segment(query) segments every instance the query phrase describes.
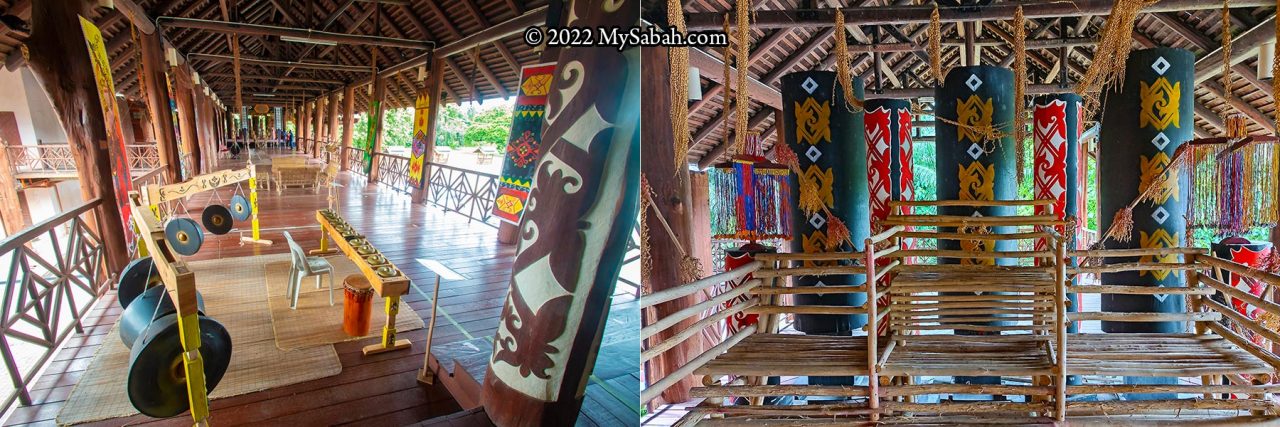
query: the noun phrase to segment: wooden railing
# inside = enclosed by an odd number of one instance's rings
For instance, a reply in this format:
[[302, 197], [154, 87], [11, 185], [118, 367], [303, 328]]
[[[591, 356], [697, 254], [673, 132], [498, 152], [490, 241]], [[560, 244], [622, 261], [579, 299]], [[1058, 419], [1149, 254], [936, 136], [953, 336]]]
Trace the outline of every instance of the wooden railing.
[[375, 156], [379, 159], [375, 163], [378, 168], [377, 181], [387, 186], [395, 191], [406, 194], [410, 193], [410, 187], [408, 181], [408, 172], [409, 158], [402, 156], [384, 153], [376, 153]]
[[14, 387], [2, 398], [5, 409], [17, 399], [25, 405], [32, 404], [28, 389], [35, 379], [34, 375], [50, 361], [55, 351], [73, 332], [82, 333], [81, 320], [89, 309], [108, 288], [109, 272], [105, 271], [102, 240], [88, 226], [90, 212], [101, 203], [101, 199], [95, 199], [0, 241], [0, 261], [9, 267], [4, 279], [3, 322], [0, 326], [0, 357]]
[[497, 195], [499, 175], [474, 171], [441, 164], [430, 163], [429, 191], [423, 202], [441, 207], [446, 211], [459, 213], [469, 218], [497, 228], [499, 220], [492, 214], [495, 199]]
[[367, 177], [364, 171], [365, 159], [365, 150], [355, 147], [344, 147], [343, 154], [347, 156], [348, 159], [349, 169], [354, 174]]
[[[73, 154], [69, 144], [42, 144], [34, 145], [10, 146], [6, 147], [11, 165], [17, 174], [47, 174], [72, 173], [76, 170], [76, 166]], [[131, 169], [136, 171], [141, 170], [148, 170], [159, 167], [159, 155], [155, 144], [130, 144], [125, 146]]]

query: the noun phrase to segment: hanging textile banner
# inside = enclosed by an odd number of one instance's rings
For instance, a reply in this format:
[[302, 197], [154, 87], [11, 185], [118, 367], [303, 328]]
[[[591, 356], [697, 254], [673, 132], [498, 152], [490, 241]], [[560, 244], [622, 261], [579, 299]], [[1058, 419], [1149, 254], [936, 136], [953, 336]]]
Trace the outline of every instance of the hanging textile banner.
[[730, 161], [716, 165], [708, 170], [711, 228], [712, 238], [754, 241], [770, 239], [791, 240], [790, 170], [786, 166], [770, 162], [762, 155], [761, 138], [758, 133], [751, 133], [746, 137], [744, 152], [734, 156]]
[[370, 98], [368, 111], [369, 123], [367, 132], [363, 147], [363, 168], [365, 177], [370, 176], [373, 165], [373, 152], [375, 140], [381, 131], [382, 112], [380, 98], [383, 94], [380, 86], [375, 92], [374, 96]]
[[[865, 104], [865, 135], [867, 147], [868, 167], [868, 181], [870, 200], [871, 233], [878, 233], [884, 229], [879, 223], [884, 220], [892, 213], [889, 202], [893, 201], [914, 200], [913, 148], [912, 143], [912, 119], [910, 101], [902, 99], [868, 99]], [[904, 207], [904, 214], [911, 214], [910, 207]]]
[[423, 173], [425, 169], [424, 165], [428, 144], [434, 144], [434, 141], [427, 141], [429, 114], [432, 107], [431, 95], [424, 89], [418, 94], [415, 104], [414, 122], [411, 155], [409, 163], [408, 184], [410, 188], [419, 189], [424, 185]]
[[525, 208], [533, 178], [534, 168], [541, 154], [542, 129], [548, 96], [555, 68], [555, 63], [528, 65], [522, 68], [519, 90], [516, 98], [511, 131], [507, 143], [502, 172], [493, 212], [500, 220], [517, 225]]
[[111, 74], [111, 65], [105, 49], [105, 42], [99, 29], [89, 20], [79, 17], [93, 69], [107, 135], [110, 140], [106, 142], [111, 166], [114, 191], [124, 230], [125, 243], [132, 253], [135, 248], [135, 237], [132, 231], [131, 213], [128, 194], [132, 189], [132, 181], [123, 126], [116, 101], [116, 92]]
[[[829, 220], [821, 211], [808, 216], [800, 207], [800, 188], [806, 180], [815, 184], [822, 203], [847, 227], [853, 242], [860, 244], [870, 235], [867, 159], [864, 135], [863, 113], [851, 111], [846, 105], [843, 92], [838, 86], [835, 73], [824, 71], [803, 71], [782, 76], [783, 117], [784, 139], [797, 158], [802, 175], [797, 177], [791, 191], [792, 210], [792, 252], [812, 253], [863, 250], [827, 241]], [[866, 324], [866, 315], [796, 315], [796, 329], [809, 334], [847, 335]], [[860, 306], [866, 301], [866, 293], [796, 295], [795, 305]], [[834, 275], [820, 277], [809, 276], [793, 278], [793, 286], [860, 285], [866, 280], [862, 275]], [[863, 92], [863, 80], [854, 78], [854, 94], [861, 99]], [[816, 266], [822, 262], [807, 261], [805, 266]]]
[[[1155, 181], [1158, 189], [1150, 200], [1138, 203], [1132, 211], [1132, 234], [1128, 242], [1106, 241], [1106, 249], [1135, 248], [1163, 248], [1179, 246], [1186, 229], [1185, 214], [1188, 207], [1182, 189], [1187, 188], [1186, 174], [1177, 174], [1171, 179], [1164, 180], [1176, 149], [1193, 137], [1194, 57], [1191, 51], [1169, 48], [1136, 50], [1129, 56], [1123, 84], [1104, 94], [1102, 128], [1099, 139], [1098, 174], [1103, 180], [1099, 186], [1099, 230], [1110, 230], [1115, 213], [1138, 197], [1141, 188]], [[1109, 295], [1102, 295], [1101, 303], [1103, 311], [1168, 313], [1185, 311], [1184, 295]], [[1167, 270], [1101, 274], [1102, 285], [1182, 286], [1181, 272]], [[1184, 322], [1103, 322], [1102, 330], [1108, 332], [1181, 333]], [[1142, 262], [1177, 262], [1177, 255], [1140, 257]], [[1140, 261], [1134, 259], [1110, 258], [1107, 263]]]

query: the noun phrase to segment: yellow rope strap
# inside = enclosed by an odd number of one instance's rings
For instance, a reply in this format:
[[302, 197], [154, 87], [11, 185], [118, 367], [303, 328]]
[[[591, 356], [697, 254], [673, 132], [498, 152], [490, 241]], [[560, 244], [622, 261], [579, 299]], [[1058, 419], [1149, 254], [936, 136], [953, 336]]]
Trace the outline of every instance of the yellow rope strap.
[[1232, 44], [1231, 25], [1229, 9], [1229, 0], [1223, 0], [1223, 5], [1221, 13], [1222, 21], [1221, 39], [1223, 54], [1223, 60], [1222, 81], [1224, 96], [1230, 96], [1233, 90], [1231, 68], [1231, 54]]
[[836, 8], [835, 23], [836, 30], [834, 34], [835, 40], [835, 54], [837, 66], [837, 76], [839, 83], [842, 87], [846, 108], [855, 112], [863, 111], [864, 102], [855, 96], [853, 85], [852, 76], [851, 58], [848, 49], [846, 35], [845, 36], [846, 29], [843, 12], [838, 8]]
[[[727, 115], [730, 110], [731, 91], [732, 87], [731, 83], [732, 77], [731, 65], [734, 51], [733, 44], [735, 41], [735, 37], [728, 37], [730, 43], [723, 48], [723, 80], [724, 84], [721, 96], [722, 100], [722, 114]], [[730, 147], [730, 155], [732, 155], [733, 143], [729, 138], [729, 122], [726, 115], [726, 119], [722, 121], [722, 137], [726, 146]], [[724, 18], [723, 29], [726, 34], [731, 34], [729, 15], [727, 13]], [[743, 85], [739, 80], [739, 89]]]
[[[694, 257], [684, 248], [674, 232], [654, 201], [654, 193], [646, 178], [642, 175], [642, 214], [647, 215], [647, 210], [652, 210], [655, 218], [664, 229], [681, 257], [680, 268], [680, 279], [682, 283], [692, 282], [700, 279], [702, 269], [700, 261]], [[646, 249], [650, 242], [647, 238], [649, 233], [647, 224], [642, 226], [642, 268], [642, 282], [645, 282], [643, 278], [648, 276], [652, 268], [652, 254]], [[646, 267], [646, 259], [648, 267]]]
[[[671, 47], [669, 51], [670, 85], [670, 118], [672, 123], [675, 148], [674, 158], [676, 171], [684, 171], [687, 167], [687, 160], [690, 143], [688, 102], [689, 56], [688, 47]], [[685, 22], [680, 0], [668, 0], [668, 22], [676, 31], [685, 32]]]
[[1014, 133], [1016, 152], [1017, 179], [1020, 183], [1024, 176], [1025, 159], [1026, 115], [1025, 109], [1026, 103], [1024, 98], [1026, 94], [1027, 78], [1025, 39], [1025, 20], [1022, 6], [1020, 5], [1016, 8], [1012, 23], [1013, 29], [1013, 47], [1015, 54], [1015, 60], [1013, 64], [1015, 79]]
[[749, 40], [750, 32], [748, 19], [751, 6], [751, 0], [737, 0], [736, 10], [738, 39], [736, 57], [738, 89], [735, 100], [736, 104], [736, 113], [734, 149], [733, 153], [739, 153], [743, 151], [748, 130], [748, 108], [749, 104], [748, 91], [744, 90], [746, 82], [749, 78], [748, 72], [750, 67], [749, 48]]
[[1160, 0], [1115, 0], [1110, 17], [1106, 22], [1100, 39], [1095, 49], [1093, 61], [1082, 80], [1076, 86], [1075, 92], [1085, 99], [1085, 117], [1091, 117], [1098, 104], [1096, 93], [1111, 85], [1123, 85], [1123, 80], [1117, 78], [1123, 75], [1127, 59], [1132, 46], [1132, 34], [1138, 13], [1145, 7], [1154, 4]]
[[930, 23], [927, 31], [928, 41], [928, 52], [930, 59], [931, 71], [938, 86], [942, 85], [946, 72], [943, 68], [941, 57], [941, 28], [940, 13], [936, 2], [931, 14]]

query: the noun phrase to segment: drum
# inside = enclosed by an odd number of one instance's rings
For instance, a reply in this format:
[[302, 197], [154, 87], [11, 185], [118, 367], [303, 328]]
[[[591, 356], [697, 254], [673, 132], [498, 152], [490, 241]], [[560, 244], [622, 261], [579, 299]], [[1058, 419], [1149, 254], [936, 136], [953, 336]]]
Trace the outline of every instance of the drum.
[[367, 279], [360, 275], [348, 275], [343, 282], [344, 291], [343, 312], [343, 331], [351, 337], [361, 337], [369, 334], [371, 319], [373, 290], [371, 285]]

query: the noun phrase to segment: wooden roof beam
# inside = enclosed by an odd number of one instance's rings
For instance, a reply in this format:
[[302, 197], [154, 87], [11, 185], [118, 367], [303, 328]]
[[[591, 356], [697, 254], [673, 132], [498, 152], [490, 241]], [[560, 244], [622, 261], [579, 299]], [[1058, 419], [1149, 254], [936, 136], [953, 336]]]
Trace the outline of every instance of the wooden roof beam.
[[[322, 70], [352, 72], [355, 73], [370, 73], [373, 71], [367, 67], [345, 65], [273, 60], [253, 57], [247, 58], [242, 55], [240, 59], [241, 63], [278, 67], [292, 67]], [[193, 59], [199, 59], [207, 61], [220, 62], [232, 62], [233, 58], [229, 56], [199, 53], [191, 53], [187, 55]]]
[[[479, 56], [478, 51], [472, 58], [474, 65], [482, 75], [497, 91], [504, 98], [509, 98], [510, 94], [493, 72], [484, 62]], [[445, 28], [456, 38], [460, 40], [463, 36], [456, 26], [442, 8], [435, 2], [426, 2], [433, 12], [445, 24]], [[479, 23], [484, 27], [488, 28], [491, 25], [481, 12], [475, 9], [476, 6], [470, 2], [461, 2], [469, 6], [468, 10]], [[421, 22], [412, 9], [406, 8], [406, 13]], [[425, 31], [427, 27], [423, 26], [424, 34], [431, 34]], [[520, 70], [517, 68], [513, 71], [518, 75]], [[489, 43], [496, 43], [500, 40], [494, 40]], [[461, 80], [462, 74], [459, 74]]]
[[[731, 129], [729, 133], [729, 137], [726, 141], [722, 141], [706, 153], [699, 159], [697, 164], [699, 169], [705, 169], [718, 161], [728, 150], [731, 144], [736, 138], [736, 131]], [[779, 110], [765, 107], [760, 109], [749, 118], [747, 128], [749, 131], [758, 127], [767, 119], [771, 116], [775, 118], [775, 124], [781, 116]]]
[[[691, 67], [699, 68], [702, 76], [722, 85], [726, 84], [723, 74], [724, 63], [700, 48], [689, 48], [689, 62]], [[782, 99], [779, 91], [757, 79], [748, 78], [746, 85], [749, 95], [753, 100], [778, 109], [782, 109]], [[729, 81], [733, 87], [741, 87], [736, 82], [737, 76], [736, 67], [731, 67]]]
[[[489, 43], [522, 32], [528, 27], [543, 24], [547, 11], [547, 5], [527, 11], [523, 14], [503, 22], [496, 24], [474, 34], [468, 35], [458, 40], [442, 45], [432, 52], [424, 53], [408, 59], [386, 69], [382, 73], [393, 74], [409, 70], [425, 64], [430, 54], [444, 58], [467, 50], [477, 45]], [[367, 83], [367, 80], [361, 80], [360, 83]]]
[[1276, 129], [1271, 117], [1258, 110], [1252, 105], [1239, 98], [1233, 93], [1224, 89], [1222, 85], [1215, 80], [1209, 80], [1198, 84], [1198, 86], [1206, 89], [1212, 94], [1225, 101], [1237, 111], [1243, 114], [1254, 122], [1262, 127], [1266, 132], [1275, 133]]
[[[1234, 38], [1231, 43], [1231, 52], [1230, 63], [1236, 64], [1249, 58], [1256, 56], [1257, 50], [1262, 44], [1276, 40], [1275, 27], [1275, 15], [1271, 15], [1269, 18]], [[1222, 74], [1223, 49], [1219, 47], [1195, 62], [1195, 82], [1197, 86]]]
[[166, 16], [158, 19], [160, 25], [173, 28], [187, 28], [232, 34], [290, 37], [353, 45], [361, 45], [380, 46], [410, 49], [431, 49], [435, 46], [435, 42], [375, 36], [341, 33], [256, 24], [231, 22]]
[[[974, 11], [967, 11], [963, 8], [941, 8], [940, 13], [941, 22], [958, 22], [1012, 19], [1017, 6], [1021, 3], [1026, 19], [1043, 18], [1072, 17], [1110, 14], [1114, 2], [1110, 0], [1077, 0], [1070, 2], [1054, 0], [1036, 0], [1025, 2], [996, 3]], [[929, 24], [933, 6], [866, 6], [841, 8], [847, 25], [906, 24]], [[756, 18], [752, 25], [753, 29], [806, 27], [822, 27], [829, 28], [834, 20], [834, 9], [798, 9], [794, 10], [761, 10], [753, 12]], [[1221, 3], [1198, 0], [1164, 0], [1143, 9], [1142, 13], [1196, 10], [1215, 10], [1221, 8]], [[722, 28], [723, 12], [688, 13], [687, 24], [688, 30], [716, 30]], [[1264, 0], [1236, 0], [1229, 3], [1232, 8], [1274, 7], [1274, 1]]]
[[[1158, 13], [1152, 15], [1156, 20], [1182, 37], [1206, 52], [1211, 52], [1220, 47], [1220, 44], [1215, 42], [1203, 34], [1189, 26], [1173, 13]], [[1261, 80], [1257, 76], [1256, 71], [1245, 65], [1237, 63], [1232, 65], [1232, 71], [1269, 95], [1272, 90], [1272, 84]]]

